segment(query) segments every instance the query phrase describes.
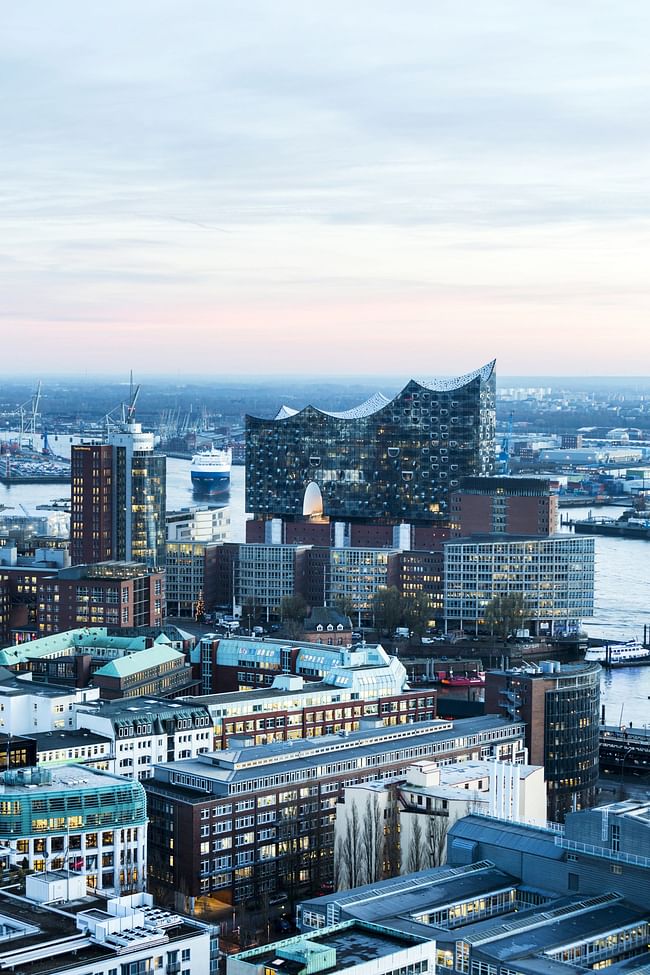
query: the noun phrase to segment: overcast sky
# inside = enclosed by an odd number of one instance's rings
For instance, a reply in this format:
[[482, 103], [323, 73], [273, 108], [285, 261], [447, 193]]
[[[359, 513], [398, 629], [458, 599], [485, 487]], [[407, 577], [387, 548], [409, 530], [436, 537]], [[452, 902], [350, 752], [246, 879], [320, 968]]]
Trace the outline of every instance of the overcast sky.
[[327, 0], [173, 0], [22, 0], [3, 6], [0, 43], [0, 375], [78, 372], [231, 374], [304, 372], [436, 375], [470, 371], [496, 355], [499, 374], [647, 374], [650, 355], [650, 3], [638, 2], [491, 0]]

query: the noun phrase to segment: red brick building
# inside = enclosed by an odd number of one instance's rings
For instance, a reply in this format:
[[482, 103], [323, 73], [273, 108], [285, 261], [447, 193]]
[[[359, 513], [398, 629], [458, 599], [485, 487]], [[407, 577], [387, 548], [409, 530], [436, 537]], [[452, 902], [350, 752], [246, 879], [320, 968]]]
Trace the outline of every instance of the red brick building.
[[93, 565], [79, 565], [67, 568], [40, 579], [38, 583], [38, 631], [41, 636], [83, 626], [106, 626], [112, 628], [152, 626], [161, 626], [165, 613], [165, 597], [164, 572], [147, 569], [143, 564], [131, 562], [106, 562]]
[[542, 478], [493, 477], [473, 478], [464, 478], [459, 490], [451, 496], [452, 534], [456, 537], [467, 537], [474, 534], [501, 533], [512, 535], [548, 536], [556, 532], [558, 517], [558, 495], [551, 490], [550, 481]]

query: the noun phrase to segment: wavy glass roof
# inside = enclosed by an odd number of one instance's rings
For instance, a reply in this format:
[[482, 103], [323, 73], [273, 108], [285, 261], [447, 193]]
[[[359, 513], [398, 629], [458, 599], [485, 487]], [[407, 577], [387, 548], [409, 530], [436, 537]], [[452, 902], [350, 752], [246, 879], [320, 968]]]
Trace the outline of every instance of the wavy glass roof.
[[[489, 380], [492, 374], [496, 363], [496, 359], [474, 371], [458, 377], [411, 380], [426, 390], [446, 392], [461, 388], [479, 377], [484, 382]], [[324, 415], [339, 419], [357, 419], [372, 416], [393, 401], [377, 391], [360, 405], [347, 410], [338, 412], [322, 410], [316, 407], [311, 408]], [[284, 420], [298, 415], [303, 410], [298, 410], [283, 404], [273, 420]], [[401, 395], [402, 391], [394, 399]]]

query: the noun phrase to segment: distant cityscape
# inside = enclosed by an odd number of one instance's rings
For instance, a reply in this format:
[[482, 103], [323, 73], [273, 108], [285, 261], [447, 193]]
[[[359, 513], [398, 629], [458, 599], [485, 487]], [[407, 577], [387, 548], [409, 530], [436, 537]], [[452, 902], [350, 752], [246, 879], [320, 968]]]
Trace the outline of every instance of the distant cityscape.
[[[479, 975], [529, 975], [596, 970], [642, 975], [649, 964], [650, 817], [648, 728], [606, 723], [601, 706], [601, 674], [650, 665], [650, 632], [613, 644], [592, 638], [598, 535], [650, 541], [650, 387], [640, 382], [497, 383], [495, 361], [458, 376], [392, 382], [389, 397], [368, 382], [217, 387], [59, 382], [5, 385], [0, 410], [0, 860], [0, 965], [25, 973], [256, 972], [459, 973]], [[167, 456], [185, 460], [192, 504], [178, 509], [168, 503]], [[243, 541], [232, 540], [231, 466], [245, 467]], [[32, 511], [24, 503], [29, 485], [51, 485], [52, 501]], [[572, 507], [589, 504], [596, 514], [573, 518]]]

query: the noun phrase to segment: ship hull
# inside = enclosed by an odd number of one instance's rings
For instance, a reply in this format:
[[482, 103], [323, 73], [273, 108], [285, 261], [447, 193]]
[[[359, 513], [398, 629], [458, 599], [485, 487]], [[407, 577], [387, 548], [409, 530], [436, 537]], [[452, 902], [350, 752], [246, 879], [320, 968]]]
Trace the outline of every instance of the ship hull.
[[213, 497], [224, 495], [229, 492], [230, 482], [230, 474], [192, 472], [191, 478], [194, 493], [198, 495]]

